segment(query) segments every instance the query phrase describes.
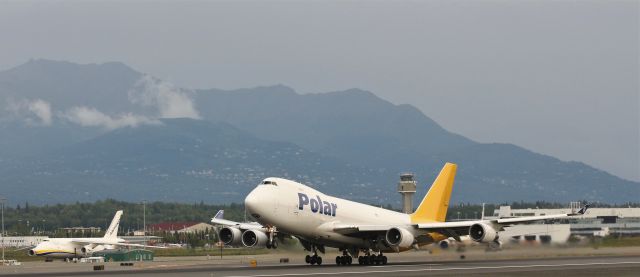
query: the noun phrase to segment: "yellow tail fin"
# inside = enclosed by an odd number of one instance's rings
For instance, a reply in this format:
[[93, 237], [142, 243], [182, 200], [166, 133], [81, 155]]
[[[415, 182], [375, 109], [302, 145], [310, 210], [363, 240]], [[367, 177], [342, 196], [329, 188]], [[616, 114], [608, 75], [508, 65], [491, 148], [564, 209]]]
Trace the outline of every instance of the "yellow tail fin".
[[433, 183], [431, 187], [414, 213], [410, 215], [412, 223], [435, 222], [443, 222], [445, 221], [457, 167], [457, 165], [452, 163], [446, 163], [438, 176]]

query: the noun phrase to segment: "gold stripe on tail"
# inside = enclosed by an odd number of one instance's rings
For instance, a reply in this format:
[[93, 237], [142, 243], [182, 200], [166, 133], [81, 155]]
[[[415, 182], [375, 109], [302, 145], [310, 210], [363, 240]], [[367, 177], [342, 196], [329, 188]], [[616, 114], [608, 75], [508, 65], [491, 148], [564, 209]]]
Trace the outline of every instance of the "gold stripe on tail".
[[412, 223], [437, 222], [444, 222], [446, 218], [449, 202], [451, 195], [457, 168], [457, 165], [452, 163], [446, 163], [438, 176], [433, 183], [431, 187], [414, 213], [410, 215]]

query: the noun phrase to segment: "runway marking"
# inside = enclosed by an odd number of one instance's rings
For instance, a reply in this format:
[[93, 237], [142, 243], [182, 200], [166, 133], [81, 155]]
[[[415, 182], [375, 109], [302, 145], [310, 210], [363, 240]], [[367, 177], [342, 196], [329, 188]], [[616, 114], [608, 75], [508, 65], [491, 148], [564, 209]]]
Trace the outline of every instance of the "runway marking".
[[[371, 268], [382, 268], [399, 267], [403, 267], [428, 266], [440, 266], [444, 264], [405, 264], [403, 265], [384, 265], [368, 266]], [[357, 266], [361, 266], [359, 265], [354, 265]]]
[[441, 271], [464, 270], [491, 269], [525, 268], [548, 267], [578, 266], [603, 265], [640, 264], [640, 262], [625, 262], [603, 263], [580, 263], [558, 264], [549, 264], [527, 265], [496, 266], [461, 267], [443, 268], [430, 268], [410, 269], [388, 270], [357, 271], [329, 272], [321, 272], [299, 273], [277, 274], [246, 275], [241, 275], [227, 276], [230, 277], [265, 277], [288, 276], [294, 276], [325, 275], [360, 274], [383, 273], [417, 272], [426, 271]]

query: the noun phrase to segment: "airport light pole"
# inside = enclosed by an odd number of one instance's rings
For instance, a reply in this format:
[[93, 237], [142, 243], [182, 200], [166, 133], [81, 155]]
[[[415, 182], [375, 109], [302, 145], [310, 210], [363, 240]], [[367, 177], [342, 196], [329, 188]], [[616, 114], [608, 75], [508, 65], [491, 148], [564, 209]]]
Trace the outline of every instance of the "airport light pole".
[[2, 196], [0, 196], [1, 208], [1, 215], [2, 235], [2, 242], [1, 240], [2, 246], [2, 262], [4, 265], [5, 261], [5, 237], [4, 218], [4, 207], [6, 199]]
[[146, 250], [147, 239], [146, 234], [146, 200], [143, 200], [143, 237], [144, 243], [143, 250]]

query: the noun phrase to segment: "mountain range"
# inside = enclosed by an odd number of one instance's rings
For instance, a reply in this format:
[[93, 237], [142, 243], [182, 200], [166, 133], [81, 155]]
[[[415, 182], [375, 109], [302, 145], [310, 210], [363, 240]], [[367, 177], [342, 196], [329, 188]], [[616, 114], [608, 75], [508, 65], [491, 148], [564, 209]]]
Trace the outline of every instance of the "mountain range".
[[583, 200], [616, 203], [638, 200], [640, 184], [620, 178], [580, 162], [568, 162], [530, 151], [512, 144], [496, 143], [479, 143], [448, 131], [412, 105], [395, 105], [369, 92], [357, 89], [315, 94], [300, 94], [282, 85], [233, 90], [206, 89], [200, 90], [185, 89], [136, 71], [121, 63], [81, 64], [46, 60], [32, 60], [22, 65], [0, 72], [0, 137], [0, 168], [2, 193], [13, 202], [48, 203], [87, 201], [108, 198], [132, 201], [149, 200], [220, 203], [239, 202], [249, 190], [263, 178], [271, 176], [290, 178], [313, 186], [327, 193], [377, 205], [399, 204], [399, 195], [395, 191], [399, 173], [413, 171], [419, 183], [418, 196], [423, 193], [446, 161], [459, 164], [452, 202], [566, 201]]

